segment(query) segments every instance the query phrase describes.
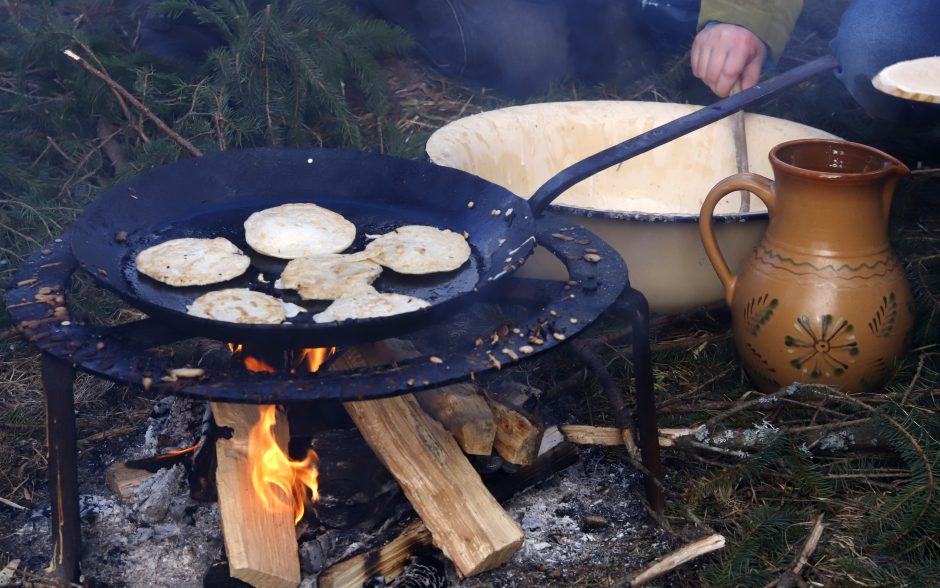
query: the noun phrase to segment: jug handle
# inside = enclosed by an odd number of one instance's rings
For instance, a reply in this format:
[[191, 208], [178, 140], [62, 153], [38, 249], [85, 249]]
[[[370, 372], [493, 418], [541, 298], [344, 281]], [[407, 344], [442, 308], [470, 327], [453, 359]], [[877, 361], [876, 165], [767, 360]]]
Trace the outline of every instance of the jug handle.
[[765, 203], [769, 215], [773, 215], [776, 199], [773, 182], [767, 178], [753, 173], [739, 173], [722, 180], [711, 189], [702, 206], [699, 222], [700, 234], [707, 257], [713, 266], [725, 290], [725, 301], [730, 307], [732, 300], [737, 276], [731, 271], [718, 245], [714, 232], [712, 219], [715, 207], [722, 198], [730, 193], [745, 190], [752, 192]]

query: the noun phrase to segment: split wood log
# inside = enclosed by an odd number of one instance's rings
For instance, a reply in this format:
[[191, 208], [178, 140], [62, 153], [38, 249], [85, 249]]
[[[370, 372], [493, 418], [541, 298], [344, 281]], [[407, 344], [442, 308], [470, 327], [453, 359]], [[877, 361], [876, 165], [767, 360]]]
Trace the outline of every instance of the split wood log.
[[340, 562], [321, 573], [318, 577], [318, 588], [359, 588], [371, 578], [382, 575], [388, 580], [401, 574], [408, 559], [420, 545], [431, 545], [432, 539], [431, 533], [420, 519], [410, 524], [395, 538], [383, 546]]
[[[383, 546], [360, 553], [333, 565], [318, 576], [319, 588], [359, 588], [374, 576], [383, 575], [388, 582], [402, 573], [408, 560], [420, 546], [431, 544], [431, 535], [422, 521], [418, 520], [406, 527], [399, 535]], [[551, 436], [546, 432], [545, 440], [552, 440], [544, 445], [535, 462], [512, 473], [500, 472], [487, 478], [487, 484], [496, 499], [500, 501], [506, 500], [523, 490], [547, 479], [576, 462], [578, 458], [577, 446], [563, 441], [560, 435]]]
[[[414, 394], [422, 409], [441, 424], [445, 429], [452, 434], [464, 452], [471, 455], [492, 455], [497, 432], [497, 427], [492, 411], [477, 386], [471, 383], [458, 383], [434, 389], [421, 391]], [[386, 363], [415, 358], [422, 355], [411, 341], [390, 338], [382, 343], [382, 361]]]
[[[502, 508], [488, 490], [451, 435], [422, 410], [411, 394], [382, 399], [346, 402], [344, 406], [369, 445], [399, 483], [409, 501], [431, 533], [433, 542], [454, 564], [461, 575], [467, 577], [495, 568], [509, 560], [521, 546], [524, 538], [523, 530]], [[360, 346], [345, 353], [333, 363], [348, 368], [378, 363], [379, 353], [373, 348]]]
[[538, 454], [545, 428], [540, 418], [523, 407], [530, 393], [531, 388], [520, 383], [510, 381], [491, 388], [484, 393], [496, 423], [496, 436], [494, 448], [499, 456], [508, 463], [519, 465], [530, 465]]
[[471, 383], [459, 383], [432, 390], [417, 392], [415, 396], [423, 410], [431, 416], [453, 435], [458, 444], [465, 453], [473, 455], [491, 455], [498, 436], [497, 422], [491, 407], [480, 393], [478, 387]]
[[[259, 419], [259, 406], [251, 405], [212, 402], [211, 407], [217, 426], [233, 428], [232, 438], [217, 438], [217, 456], [216, 483], [225, 549], [232, 577], [257, 587], [292, 588], [300, 583], [300, 565], [293, 512], [285, 511], [271, 512], [266, 509], [252, 484], [248, 455], [249, 432]], [[285, 453], [289, 436], [286, 418], [280, 413], [272, 431], [280, 447]]]

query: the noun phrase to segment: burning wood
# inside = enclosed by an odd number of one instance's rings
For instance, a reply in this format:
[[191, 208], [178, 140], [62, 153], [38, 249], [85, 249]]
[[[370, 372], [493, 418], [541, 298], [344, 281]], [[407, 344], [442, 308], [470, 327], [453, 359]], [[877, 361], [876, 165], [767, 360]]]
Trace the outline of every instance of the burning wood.
[[303, 517], [308, 489], [311, 493], [313, 502], [318, 499], [317, 482], [317, 454], [310, 449], [305, 459], [298, 461], [290, 459], [280, 445], [273, 432], [276, 425], [276, 409], [273, 404], [259, 407], [260, 419], [249, 433], [249, 462], [251, 466], [251, 478], [252, 486], [260, 498], [265, 509], [271, 512], [293, 512], [295, 525]]
[[302, 516], [305, 491], [296, 486], [298, 482], [308, 487], [316, 497], [316, 471], [308, 468], [316, 459], [309, 454], [305, 460], [298, 462], [289, 459], [284, 451], [289, 436], [285, 419], [278, 419], [274, 405], [261, 407], [223, 403], [211, 403], [212, 411], [218, 426], [234, 429], [230, 439], [220, 437], [217, 441], [218, 461], [216, 475], [224, 540], [231, 576], [259, 587], [295, 587], [300, 581], [300, 568], [294, 524]]

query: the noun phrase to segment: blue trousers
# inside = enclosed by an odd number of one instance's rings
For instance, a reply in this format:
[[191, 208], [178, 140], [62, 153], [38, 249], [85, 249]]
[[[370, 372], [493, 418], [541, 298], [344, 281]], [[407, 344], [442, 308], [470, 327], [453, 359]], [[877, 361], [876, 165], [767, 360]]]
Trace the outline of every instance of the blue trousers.
[[889, 122], [921, 124], [929, 118], [936, 124], [938, 107], [918, 104], [882, 93], [872, 86], [871, 80], [882, 68], [897, 62], [922, 57], [940, 55], [940, 0], [855, 0], [843, 14], [837, 35], [830, 45], [841, 66], [836, 74], [860, 106], [872, 117]]

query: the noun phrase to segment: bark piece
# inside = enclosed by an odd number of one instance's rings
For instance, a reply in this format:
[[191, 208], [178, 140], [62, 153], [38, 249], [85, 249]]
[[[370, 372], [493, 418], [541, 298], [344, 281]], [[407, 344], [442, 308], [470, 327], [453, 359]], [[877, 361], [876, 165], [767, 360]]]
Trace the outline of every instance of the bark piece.
[[703, 555], [724, 547], [726, 540], [721, 534], [714, 534], [686, 545], [658, 560], [631, 578], [628, 585], [632, 587], [644, 586], [653, 580], [678, 567]]

